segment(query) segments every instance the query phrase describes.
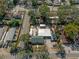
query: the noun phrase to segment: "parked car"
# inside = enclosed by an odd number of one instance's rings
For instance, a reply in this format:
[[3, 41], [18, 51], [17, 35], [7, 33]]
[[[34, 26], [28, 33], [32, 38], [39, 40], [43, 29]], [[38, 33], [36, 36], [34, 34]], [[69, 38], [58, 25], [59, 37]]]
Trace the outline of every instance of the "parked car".
[[17, 15], [15, 16], [12, 17], [16, 19], [21, 19], [21, 15]]

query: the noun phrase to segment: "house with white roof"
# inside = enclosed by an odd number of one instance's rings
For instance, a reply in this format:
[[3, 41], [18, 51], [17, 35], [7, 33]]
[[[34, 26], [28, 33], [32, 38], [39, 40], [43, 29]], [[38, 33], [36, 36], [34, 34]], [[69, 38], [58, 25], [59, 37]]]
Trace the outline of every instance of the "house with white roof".
[[56, 5], [61, 5], [61, 0], [53, 0], [53, 4]]
[[42, 28], [39, 28], [38, 31], [38, 36], [41, 36], [46, 38], [46, 37], [50, 39], [51, 39], [51, 32], [49, 28], [44, 28], [46, 29]]

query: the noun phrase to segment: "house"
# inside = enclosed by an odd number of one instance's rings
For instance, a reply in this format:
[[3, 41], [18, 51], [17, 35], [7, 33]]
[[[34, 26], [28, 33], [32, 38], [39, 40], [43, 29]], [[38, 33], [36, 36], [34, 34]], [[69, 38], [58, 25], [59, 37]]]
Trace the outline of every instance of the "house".
[[35, 37], [32, 37], [30, 41], [32, 43], [30, 44], [37, 45], [43, 45], [44, 44], [44, 40], [43, 37], [37, 36], [33, 36]]
[[8, 44], [14, 41], [16, 41], [15, 36], [16, 28], [10, 28], [6, 34], [4, 39], [2, 47], [3, 46], [5, 48], [6, 48], [10, 45]]
[[42, 28], [39, 28], [38, 31], [38, 36], [41, 36], [48, 39], [51, 39], [51, 32], [49, 28], [44, 28], [46, 29]]
[[44, 24], [40, 24], [40, 25], [37, 29], [38, 33], [37, 31], [37, 36], [39, 36], [49, 39], [51, 39], [51, 33], [50, 28], [46, 27], [46, 25]]
[[35, 37], [32, 37], [30, 41], [32, 45], [33, 52], [44, 52], [45, 51], [45, 47], [44, 42], [45, 42], [43, 37], [37, 36], [33, 36]]
[[75, 4], [79, 4], [79, 0], [73, 0]]
[[11, 41], [15, 41], [13, 40], [14, 38], [15, 33], [16, 29], [16, 28], [10, 28], [8, 32], [7, 31], [6, 35], [4, 39], [4, 42]]
[[52, 0], [53, 4], [56, 5], [61, 5], [61, 0]]

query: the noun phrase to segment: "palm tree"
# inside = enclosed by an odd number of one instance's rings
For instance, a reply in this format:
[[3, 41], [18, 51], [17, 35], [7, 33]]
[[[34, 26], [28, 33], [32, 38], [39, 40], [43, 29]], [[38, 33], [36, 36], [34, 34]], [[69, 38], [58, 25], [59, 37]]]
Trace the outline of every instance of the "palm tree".
[[13, 4], [16, 5], [17, 5], [17, 3], [21, 0], [13, 0]]

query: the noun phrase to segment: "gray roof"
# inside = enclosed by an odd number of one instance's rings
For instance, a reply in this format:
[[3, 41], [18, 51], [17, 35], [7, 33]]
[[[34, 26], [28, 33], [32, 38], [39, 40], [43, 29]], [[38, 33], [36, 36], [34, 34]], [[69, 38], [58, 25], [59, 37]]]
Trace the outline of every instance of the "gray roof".
[[73, 3], [79, 3], [79, 0], [74, 0], [75, 2]]
[[37, 36], [35, 36], [31, 38], [31, 43], [34, 44], [44, 44], [44, 40], [43, 37]]
[[57, 40], [57, 37], [55, 33], [52, 33], [51, 40]]
[[6, 35], [4, 39], [4, 42], [8, 41], [12, 41], [15, 34], [16, 28], [10, 28], [8, 32], [7, 31]]

